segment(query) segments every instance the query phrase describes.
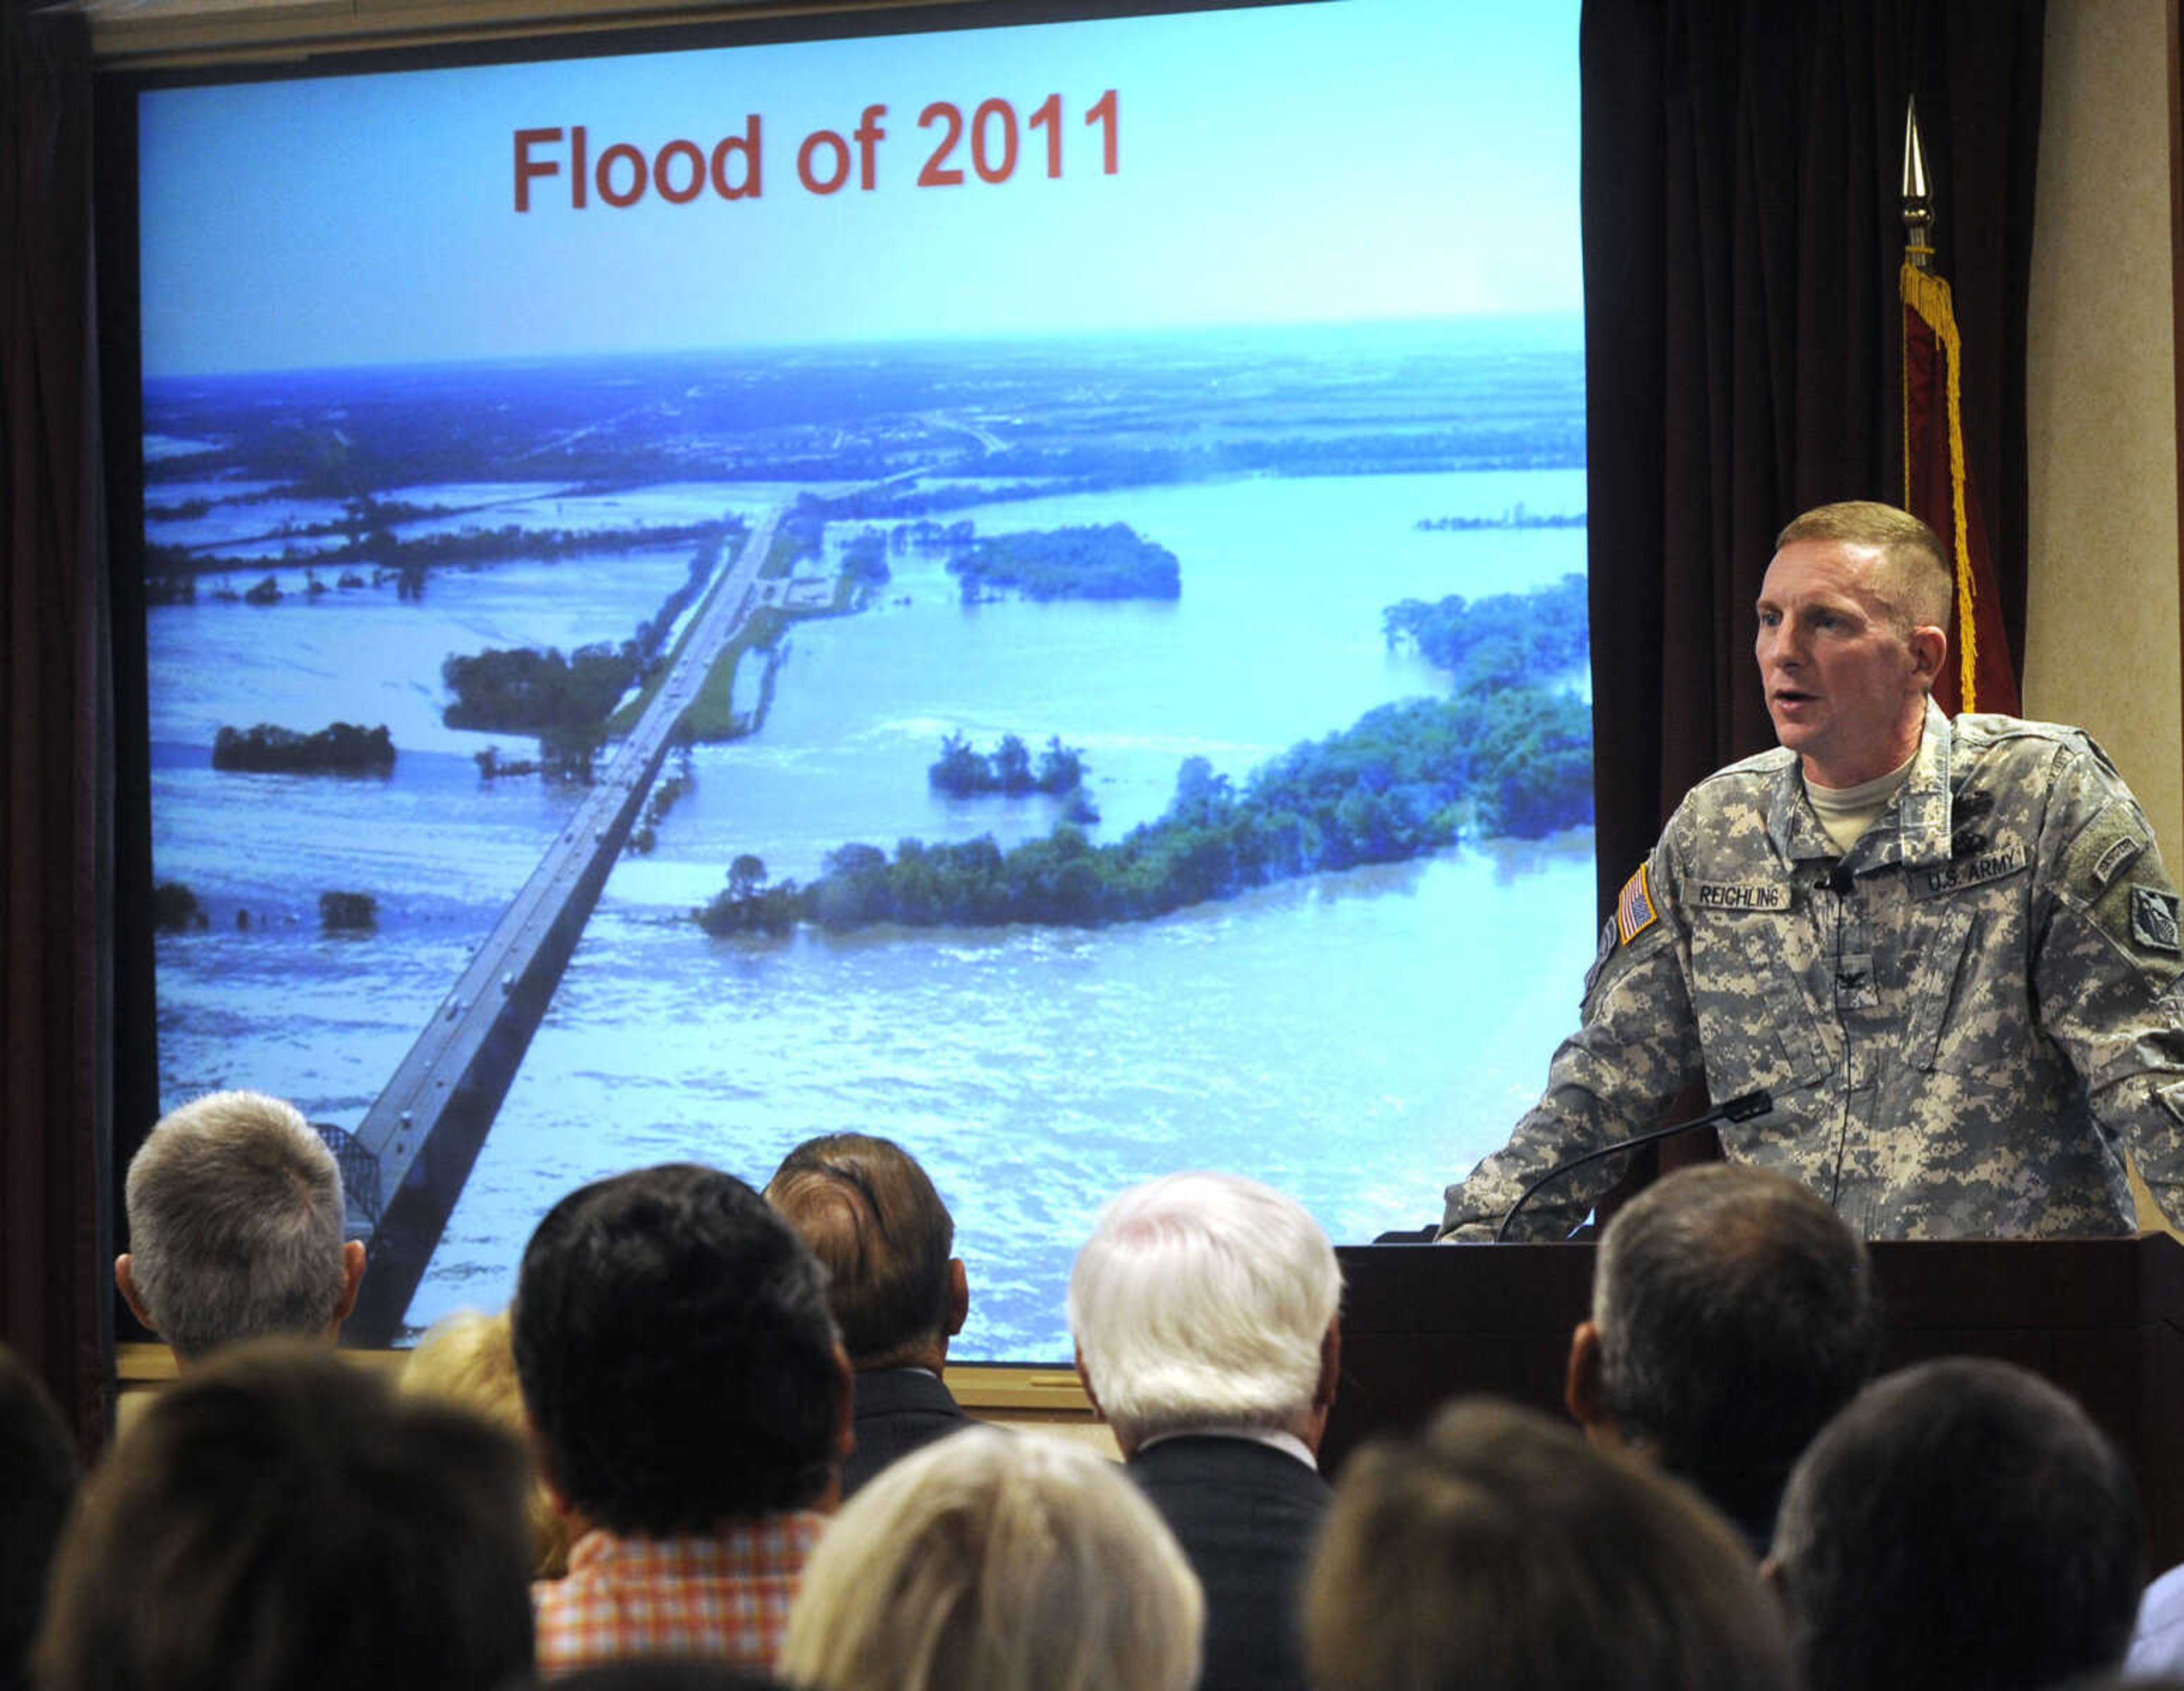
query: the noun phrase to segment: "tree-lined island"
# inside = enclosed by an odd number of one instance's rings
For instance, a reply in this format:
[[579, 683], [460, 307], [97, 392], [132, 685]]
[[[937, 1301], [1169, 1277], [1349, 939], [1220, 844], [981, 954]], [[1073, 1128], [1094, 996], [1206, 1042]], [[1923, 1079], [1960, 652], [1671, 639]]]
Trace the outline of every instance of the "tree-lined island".
[[948, 561], [947, 569], [957, 578], [963, 603], [978, 603], [1011, 590], [1039, 601], [1067, 599], [1105, 600], [1130, 599], [1174, 600], [1181, 596], [1180, 566], [1174, 553], [1139, 536], [1128, 524], [1117, 522], [972, 539]]
[[[1349, 728], [1296, 746], [1250, 773], [1239, 786], [1201, 756], [1184, 761], [1166, 812], [1112, 844], [1096, 844], [1072, 822], [1004, 851], [989, 835], [961, 844], [900, 840], [893, 855], [870, 843], [853, 842], [830, 852], [817, 879], [766, 885], [759, 858], [745, 853], [726, 889], [694, 917], [710, 935], [784, 934], [806, 921], [835, 932], [877, 924], [989, 926], [1015, 923], [1094, 927], [1148, 918], [1289, 878], [1422, 857], [1468, 837], [1536, 838], [1592, 820], [1590, 706], [1573, 690], [1507, 675], [1512, 642], [1536, 658], [1583, 652], [1585, 605], [1580, 577], [1533, 594], [1390, 607], [1388, 627], [1455, 654], [1451, 697], [1403, 700], [1369, 711]], [[1540, 662], [1528, 676], [1559, 676], [1569, 667]]]
[[1057, 736], [1050, 736], [1035, 766], [1024, 740], [1016, 734], [1004, 735], [990, 753], [978, 752], [960, 733], [944, 737], [940, 757], [928, 768], [928, 786], [956, 799], [996, 794], [1018, 798], [1036, 793], [1056, 797], [1076, 791], [1081, 785], [1086, 767], [1080, 750], [1064, 746]]
[[245, 730], [223, 725], [216, 731], [211, 760], [214, 770], [236, 772], [386, 775], [393, 771], [398, 756], [386, 724], [370, 728], [338, 721], [319, 731], [305, 734], [270, 723], [259, 723]]

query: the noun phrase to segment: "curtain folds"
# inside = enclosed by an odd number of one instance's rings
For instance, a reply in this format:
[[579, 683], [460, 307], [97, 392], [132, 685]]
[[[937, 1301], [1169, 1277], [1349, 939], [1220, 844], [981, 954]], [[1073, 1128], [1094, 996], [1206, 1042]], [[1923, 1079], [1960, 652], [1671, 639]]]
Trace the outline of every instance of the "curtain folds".
[[1752, 600], [1780, 526], [1810, 505], [1851, 497], [1902, 502], [1897, 275], [1903, 243], [1899, 188], [1906, 101], [1915, 92], [1935, 198], [1937, 265], [1954, 287], [1964, 343], [1967, 456], [1987, 502], [2008, 644], [2022, 664], [2026, 530], [2025, 355], [2045, 0], [1586, 0], [1581, 31], [1584, 252], [1586, 276], [1590, 562], [1601, 897], [1604, 911], [1685, 790], [1716, 767], [1774, 743], [1750, 652]]
[[111, 1306], [105, 1167], [110, 1140], [106, 1035], [110, 968], [112, 751], [92, 267], [92, 73], [87, 32], [80, 17], [0, 0], [0, 629], [4, 629], [5, 733], [0, 733], [0, 838], [7, 857], [0, 935], [6, 984], [0, 1016], [0, 1337], [53, 1388], [87, 1453], [103, 1439], [110, 1406]]

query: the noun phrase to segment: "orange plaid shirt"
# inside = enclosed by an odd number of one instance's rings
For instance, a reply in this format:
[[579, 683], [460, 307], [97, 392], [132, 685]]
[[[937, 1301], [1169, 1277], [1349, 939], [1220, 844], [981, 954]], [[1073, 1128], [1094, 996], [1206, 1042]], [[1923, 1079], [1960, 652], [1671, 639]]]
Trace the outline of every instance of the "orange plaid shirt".
[[816, 1514], [798, 1513], [729, 1523], [718, 1533], [655, 1538], [591, 1530], [572, 1545], [566, 1577], [533, 1585], [538, 1669], [542, 1677], [621, 1660], [644, 1658], [697, 1658], [770, 1671], [779, 1649], [804, 1563], [816, 1543], [824, 1522]]

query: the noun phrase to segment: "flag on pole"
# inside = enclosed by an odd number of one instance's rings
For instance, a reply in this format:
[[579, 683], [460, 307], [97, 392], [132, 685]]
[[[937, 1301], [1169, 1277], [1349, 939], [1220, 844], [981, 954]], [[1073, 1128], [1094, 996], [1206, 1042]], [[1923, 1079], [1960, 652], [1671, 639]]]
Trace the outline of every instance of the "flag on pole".
[[2018, 683], [2002, 622], [1999, 594], [1984, 522], [1965, 460], [1960, 394], [1961, 348], [1949, 287], [1919, 261], [1930, 255], [1916, 247], [1906, 257], [1898, 277], [1903, 309], [1903, 507], [1933, 527], [1954, 560], [1957, 599], [1953, 651], [1934, 689], [1936, 702], [1949, 714], [1972, 711], [2016, 714], [2020, 707]]

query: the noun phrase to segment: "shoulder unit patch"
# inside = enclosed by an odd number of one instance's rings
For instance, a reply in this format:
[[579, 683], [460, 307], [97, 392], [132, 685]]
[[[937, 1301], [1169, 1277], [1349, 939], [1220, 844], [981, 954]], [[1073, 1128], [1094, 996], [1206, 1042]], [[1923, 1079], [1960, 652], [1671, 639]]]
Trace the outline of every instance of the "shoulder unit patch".
[[2184, 952], [2184, 934], [2180, 934], [2178, 896], [2151, 886], [2136, 885], [2131, 889], [2131, 923], [2133, 939], [2144, 948], [2175, 954]]
[[1618, 930], [1622, 943], [1627, 945], [1660, 919], [1651, 892], [1649, 867], [1642, 862], [1635, 873], [1625, 883], [1618, 898], [1617, 912]]

